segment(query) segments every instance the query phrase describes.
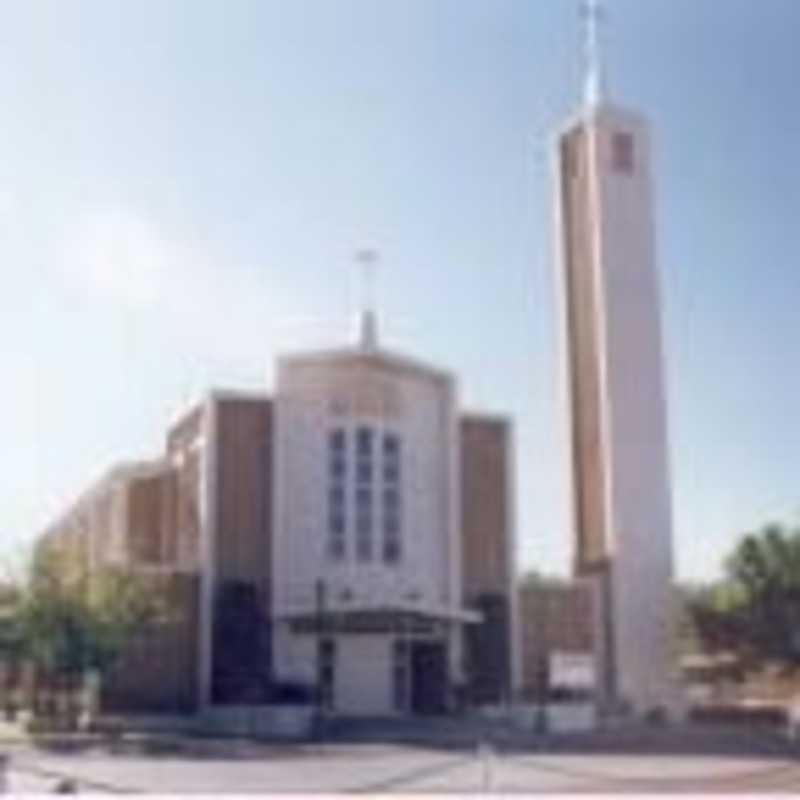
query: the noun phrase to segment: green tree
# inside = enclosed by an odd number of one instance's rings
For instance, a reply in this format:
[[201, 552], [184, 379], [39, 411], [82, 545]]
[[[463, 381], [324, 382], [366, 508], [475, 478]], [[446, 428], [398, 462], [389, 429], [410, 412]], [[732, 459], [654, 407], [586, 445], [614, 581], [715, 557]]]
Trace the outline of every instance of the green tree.
[[747, 608], [745, 597], [740, 588], [726, 580], [709, 585], [689, 587], [684, 590], [683, 597], [687, 613], [681, 620], [685, 627], [681, 632], [685, 640], [700, 644], [704, 649], [712, 652], [730, 650], [741, 651], [746, 642], [746, 630]]
[[689, 603], [691, 616], [700, 639], [709, 650], [730, 649], [749, 659], [758, 661], [768, 659], [789, 663], [800, 663], [800, 529], [790, 530], [774, 523], [757, 532], [744, 535], [725, 562], [725, 578], [718, 583], [695, 590], [690, 595]]
[[726, 572], [731, 583], [739, 589], [743, 596], [743, 614], [748, 644], [755, 653], [779, 660], [800, 662], [800, 529], [789, 530], [777, 525], [769, 525], [759, 533], [745, 536], [726, 563]]
[[70, 554], [63, 551], [41, 548], [34, 557], [28, 578], [19, 592], [16, 614], [17, 624], [24, 652], [37, 666], [53, 675], [74, 676], [91, 669], [104, 672], [115, 662], [131, 637], [153, 625], [165, 620], [170, 611], [165, 593], [145, 576], [114, 568], [99, 569], [91, 572], [76, 565]]

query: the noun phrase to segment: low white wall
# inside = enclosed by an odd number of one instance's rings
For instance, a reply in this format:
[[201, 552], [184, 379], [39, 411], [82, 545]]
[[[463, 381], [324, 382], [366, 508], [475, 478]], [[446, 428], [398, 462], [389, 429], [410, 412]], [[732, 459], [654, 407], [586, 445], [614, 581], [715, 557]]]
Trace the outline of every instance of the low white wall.
[[288, 705], [284, 706], [219, 706], [208, 709], [201, 715], [200, 726], [204, 732], [225, 735], [235, 735], [270, 738], [293, 739], [307, 738], [311, 733], [314, 709], [311, 705]]
[[[568, 733], [588, 731], [594, 729], [597, 724], [596, 711], [593, 703], [549, 703], [544, 708], [547, 733]], [[535, 705], [522, 705], [511, 708], [511, 718], [516, 724], [528, 730], [534, 730], [539, 723], [540, 707]]]

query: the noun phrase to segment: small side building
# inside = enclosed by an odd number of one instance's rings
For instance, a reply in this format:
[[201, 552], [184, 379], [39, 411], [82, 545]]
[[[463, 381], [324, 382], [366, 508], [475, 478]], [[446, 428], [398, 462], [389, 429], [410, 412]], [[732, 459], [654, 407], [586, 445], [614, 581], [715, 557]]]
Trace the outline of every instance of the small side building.
[[522, 679], [522, 698], [530, 703], [543, 700], [552, 686], [551, 665], [554, 656], [592, 657], [594, 653], [594, 623], [591, 586], [579, 581], [553, 578], [528, 577], [521, 583], [519, 591], [523, 674]]
[[121, 658], [105, 677], [102, 686], [104, 708], [109, 711], [190, 712], [196, 708], [195, 662], [197, 655], [199, 581], [197, 571], [196, 523], [182, 527], [180, 522], [188, 523], [195, 514], [179, 515], [179, 509], [193, 506], [197, 498], [178, 495], [182, 468], [164, 460], [123, 464], [112, 470], [79, 498], [72, 508], [40, 537], [37, 547], [55, 551], [64, 572], [74, 571], [76, 578], [90, 574], [104, 566], [135, 572], [167, 598], [171, 612], [168, 619], [157, 628], [142, 633], [129, 642]]

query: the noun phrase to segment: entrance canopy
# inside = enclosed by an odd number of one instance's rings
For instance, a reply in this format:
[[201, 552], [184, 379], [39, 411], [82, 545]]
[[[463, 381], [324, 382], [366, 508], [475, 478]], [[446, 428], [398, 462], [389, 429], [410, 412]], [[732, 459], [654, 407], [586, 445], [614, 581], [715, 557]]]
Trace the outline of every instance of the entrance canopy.
[[289, 623], [295, 633], [428, 633], [436, 631], [449, 624], [478, 624], [483, 618], [480, 612], [467, 609], [434, 608], [414, 606], [393, 605], [384, 607], [353, 607], [312, 610], [301, 610], [276, 614], [276, 620]]

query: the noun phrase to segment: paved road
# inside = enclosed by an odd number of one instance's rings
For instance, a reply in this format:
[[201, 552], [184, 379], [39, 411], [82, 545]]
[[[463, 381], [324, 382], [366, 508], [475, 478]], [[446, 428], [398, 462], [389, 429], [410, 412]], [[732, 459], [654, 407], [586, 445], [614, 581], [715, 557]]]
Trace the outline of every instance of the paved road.
[[450, 751], [399, 745], [340, 744], [335, 745], [259, 748], [234, 759], [204, 756], [115, 754], [98, 748], [78, 754], [53, 754], [21, 749], [13, 753], [9, 781], [11, 791], [40, 792], [51, 790], [60, 777], [72, 777], [85, 792], [245, 793], [250, 792], [532, 792], [604, 793], [655, 792], [753, 793], [800, 791], [800, 763], [790, 751], [780, 752], [766, 747], [753, 756], [723, 754], [705, 755], [533, 752], [501, 752], [490, 746]]

